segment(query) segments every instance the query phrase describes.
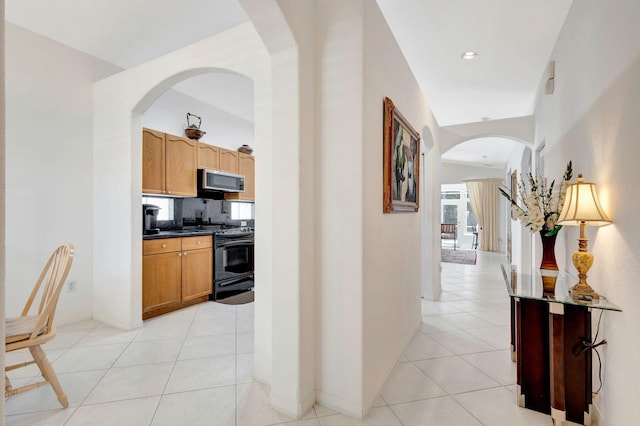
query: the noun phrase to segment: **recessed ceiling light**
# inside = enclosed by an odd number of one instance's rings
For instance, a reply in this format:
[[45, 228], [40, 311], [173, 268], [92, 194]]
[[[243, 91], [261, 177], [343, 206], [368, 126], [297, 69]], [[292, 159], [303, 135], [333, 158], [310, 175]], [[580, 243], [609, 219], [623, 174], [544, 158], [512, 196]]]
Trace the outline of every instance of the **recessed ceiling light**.
[[465, 51], [461, 56], [463, 59], [468, 60], [476, 59], [478, 57], [478, 53], [473, 51]]

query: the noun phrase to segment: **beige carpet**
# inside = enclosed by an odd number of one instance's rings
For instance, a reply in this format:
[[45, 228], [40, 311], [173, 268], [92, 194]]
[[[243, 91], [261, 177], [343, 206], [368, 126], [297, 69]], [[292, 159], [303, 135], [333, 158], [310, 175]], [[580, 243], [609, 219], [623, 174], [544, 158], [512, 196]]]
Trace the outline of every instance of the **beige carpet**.
[[475, 250], [455, 250], [442, 248], [441, 251], [441, 262], [464, 264], [475, 265], [476, 263], [476, 257], [477, 255]]

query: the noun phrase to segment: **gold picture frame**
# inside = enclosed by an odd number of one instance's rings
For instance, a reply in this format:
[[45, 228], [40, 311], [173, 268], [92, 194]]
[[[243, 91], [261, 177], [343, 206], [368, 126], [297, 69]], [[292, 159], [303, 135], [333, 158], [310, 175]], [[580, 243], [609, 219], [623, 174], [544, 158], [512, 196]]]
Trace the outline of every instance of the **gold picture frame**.
[[406, 212], [418, 212], [419, 208], [420, 178], [420, 136], [396, 108], [391, 99], [384, 97], [383, 139], [383, 213]]

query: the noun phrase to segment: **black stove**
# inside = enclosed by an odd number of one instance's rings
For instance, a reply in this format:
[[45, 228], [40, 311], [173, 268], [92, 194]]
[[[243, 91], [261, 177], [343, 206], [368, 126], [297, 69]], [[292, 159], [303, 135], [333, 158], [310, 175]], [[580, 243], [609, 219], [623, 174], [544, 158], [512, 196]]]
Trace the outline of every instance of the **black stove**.
[[254, 230], [250, 227], [239, 227], [237, 228], [228, 228], [215, 231], [213, 240], [214, 242], [214, 278], [212, 299], [216, 300], [221, 294], [250, 289], [254, 286]]
[[238, 228], [228, 228], [219, 230], [214, 233], [216, 235], [249, 235], [254, 233], [254, 229], [249, 227], [240, 227]]

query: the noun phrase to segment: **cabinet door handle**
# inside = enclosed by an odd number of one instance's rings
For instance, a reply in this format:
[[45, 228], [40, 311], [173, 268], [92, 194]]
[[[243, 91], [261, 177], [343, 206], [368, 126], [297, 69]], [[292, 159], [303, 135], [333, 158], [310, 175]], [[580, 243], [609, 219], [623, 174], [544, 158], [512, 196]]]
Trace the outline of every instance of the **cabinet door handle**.
[[182, 252], [181, 254], [179, 251], [178, 256], [182, 256]]
[[184, 252], [183, 255], [186, 256], [187, 256], [187, 252]]

